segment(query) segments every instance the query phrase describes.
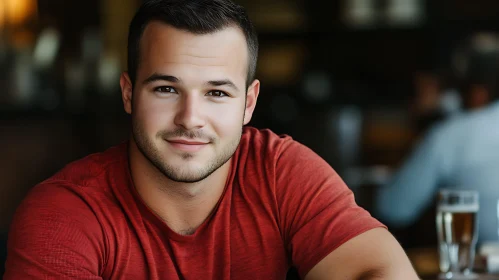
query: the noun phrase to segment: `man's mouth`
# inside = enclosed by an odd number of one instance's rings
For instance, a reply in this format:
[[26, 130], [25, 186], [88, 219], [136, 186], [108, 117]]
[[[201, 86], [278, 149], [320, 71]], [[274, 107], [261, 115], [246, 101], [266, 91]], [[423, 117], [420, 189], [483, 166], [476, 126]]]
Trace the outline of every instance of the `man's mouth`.
[[209, 142], [204, 141], [200, 140], [186, 139], [167, 139], [166, 141], [173, 147], [176, 149], [187, 152], [195, 152], [200, 150], [209, 144]]

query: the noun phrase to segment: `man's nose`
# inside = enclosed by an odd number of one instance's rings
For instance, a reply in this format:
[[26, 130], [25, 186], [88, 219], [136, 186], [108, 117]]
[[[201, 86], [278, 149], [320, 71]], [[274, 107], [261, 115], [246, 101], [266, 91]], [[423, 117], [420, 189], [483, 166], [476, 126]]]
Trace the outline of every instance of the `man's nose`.
[[196, 96], [192, 96], [184, 95], [180, 101], [178, 105], [179, 107], [175, 117], [174, 122], [177, 126], [181, 126], [187, 130], [197, 129], [203, 127], [205, 124], [205, 119], [203, 118], [202, 107], [202, 99]]

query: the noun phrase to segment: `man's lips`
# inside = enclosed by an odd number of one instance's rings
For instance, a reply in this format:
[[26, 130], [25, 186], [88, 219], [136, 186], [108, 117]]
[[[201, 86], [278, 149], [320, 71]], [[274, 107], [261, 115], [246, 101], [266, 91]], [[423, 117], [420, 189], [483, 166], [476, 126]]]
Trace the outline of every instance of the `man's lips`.
[[193, 140], [177, 139], [169, 139], [171, 140], [166, 140], [170, 145], [179, 150], [181, 150], [187, 152], [194, 152], [198, 151], [204, 147], [209, 144], [209, 142], [205, 142]]
[[166, 141], [169, 141], [167, 142], [176, 143], [190, 145], [201, 145], [208, 144], [208, 142], [196, 141], [187, 140], [179, 139], [171, 139]]

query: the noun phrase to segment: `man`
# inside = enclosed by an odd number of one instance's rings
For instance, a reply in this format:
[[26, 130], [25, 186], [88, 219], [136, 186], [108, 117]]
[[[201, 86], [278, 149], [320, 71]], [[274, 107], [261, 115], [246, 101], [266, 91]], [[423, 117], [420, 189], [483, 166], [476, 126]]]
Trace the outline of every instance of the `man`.
[[303, 279], [418, 279], [400, 246], [383, 226], [355, 204], [352, 193], [328, 165], [310, 150], [289, 138], [277, 136], [271, 132], [242, 126], [250, 122], [259, 94], [260, 82], [254, 79], [258, 46], [256, 34], [243, 8], [227, 0], [156, 0], [145, 2], [131, 23], [129, 38], [129, 71], [121, 76], [122, 96], [126, 112], [132, 115], [132, 137], [129, 142], [71, 164], [54, 176], [33, 189], [17, 212], [10, 235], [6, 279], [46, 278], [69, 279], [284, 279], [289, 268], [294, 265]]
[[499, 103], [494, 101], [497, 97], [497, 84], [499, 69], [499, 40], [492, 34], [478, 34], [467, 41], [466, 50], [460, 55], [463, 66], [462, 72], [459, 74], [463, 105], [466, 112], [450, 118], [432, 128], [420, 143], [402, 167], [394, 176], [390, 183], [379, 190], [376, 203], [377, 213], [380, 219], [395, 227], [404, 228], [415, 222], [425, 210], [435, 202], [436, 194], [440, 188], [479, 190], [480, 200], [478, 242], [497, 241], [498, 235], [497, 219], [499, 192], [497, 188], [499, 180], [499, 158], [496, 152], [499, 147], [499, 135], [497, 127], [499, 116]]

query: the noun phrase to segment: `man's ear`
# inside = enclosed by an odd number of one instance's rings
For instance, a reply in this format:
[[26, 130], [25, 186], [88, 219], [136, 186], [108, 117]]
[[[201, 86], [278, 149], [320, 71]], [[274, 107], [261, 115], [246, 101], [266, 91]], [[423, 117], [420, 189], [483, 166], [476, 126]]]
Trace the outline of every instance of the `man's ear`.
[[130, 114], [132, 113], [132, 103], [133, 87], [129, 76], [127, 72], [123, 72], [121, 75], [120, 79], [120, 83], [124, 108], [127, 113]]
[[258, 80], [254, 80], [252, 84], [249, 87], [247, 91], [245, 112], [244, 119], [244, 125], [248, 124], [251, 120], [254, 110], [256, 106], [260, 90], [260, 81]]

